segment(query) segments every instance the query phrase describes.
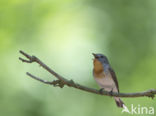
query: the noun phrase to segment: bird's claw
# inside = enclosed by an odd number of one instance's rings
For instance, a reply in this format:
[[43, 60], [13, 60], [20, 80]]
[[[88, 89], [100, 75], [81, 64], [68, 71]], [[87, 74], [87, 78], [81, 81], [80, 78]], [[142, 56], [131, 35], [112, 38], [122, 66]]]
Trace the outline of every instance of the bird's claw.
[[99, 91], [100, 95], [101, 93], [102, 95], [104, 88], [101, 88]]
[[111, 91], [109, 93], [112, 97], [113, 90], [112, 88]]

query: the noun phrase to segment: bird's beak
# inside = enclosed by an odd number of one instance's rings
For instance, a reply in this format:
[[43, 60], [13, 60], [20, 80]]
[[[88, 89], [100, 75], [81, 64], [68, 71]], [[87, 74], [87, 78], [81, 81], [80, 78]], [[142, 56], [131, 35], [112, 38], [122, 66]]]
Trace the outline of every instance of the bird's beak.
[[91, 54], [95, 57], [93, 58], [96, 58], [97, 55], [94, 53]]

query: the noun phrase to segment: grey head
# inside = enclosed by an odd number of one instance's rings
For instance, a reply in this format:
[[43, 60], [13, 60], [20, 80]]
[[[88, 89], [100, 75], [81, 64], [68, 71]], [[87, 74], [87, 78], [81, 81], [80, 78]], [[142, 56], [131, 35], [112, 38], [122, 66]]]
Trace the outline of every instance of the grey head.
[[95, 59], [99, 60], [102, 64], [109, 64], [109, 62], [106, 56], [102, 54], [98, 54], [92, 53]]

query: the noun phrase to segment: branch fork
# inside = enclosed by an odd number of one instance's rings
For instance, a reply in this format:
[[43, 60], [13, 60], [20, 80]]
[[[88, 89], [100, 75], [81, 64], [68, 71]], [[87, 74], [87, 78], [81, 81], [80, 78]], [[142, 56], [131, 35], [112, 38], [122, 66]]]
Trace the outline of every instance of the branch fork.
[[125, 97], [144, 97], [142, 96], [151, 97], [152, 99], [154, 98], [156, 93], [156, 89], [151, 89], [147, 91], [135, 93], [121, 93], [111, 92], [111, 95], [110, 92], [102, 90], [102, 92], [100, 89], [100, 91], [96, 89], [87, 87], [74, 82], [73, 80], [69, 80], [63, 77], [54, 71], [45, 64], [38, 58], [36, 56], [32, 56], [22, 51], [19, 51], [22, 55], [26, 57], [28, 59], [24, 59], [20, 57], [19, 56], [19, 60], [25, 63], [31, 63], [36, 62], [38, 64], [51, 74], [57, 78], [57, 80], [49, 81], [47, 81], [35, 76], [28, 72], [26, 74], [30, 77], [45, 84], [53, 85], [54, 87], [58, 87], [63, 88], [66, 84], [66, 86], [71, 87], [82, 90], [83, 91], [84, 91], [96, 94], [108, 96]]

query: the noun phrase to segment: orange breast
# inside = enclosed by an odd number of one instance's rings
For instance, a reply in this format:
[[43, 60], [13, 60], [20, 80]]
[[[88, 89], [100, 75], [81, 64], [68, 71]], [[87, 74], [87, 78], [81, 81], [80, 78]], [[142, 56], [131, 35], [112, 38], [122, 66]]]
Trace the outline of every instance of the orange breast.
[[104, 73], [104, 69], [102, 63], [96, 59], [95, 58], [93, 63], [94, 65], [94, 70], [93, 68], [94, 74], [95, 77], [99, 77], [100, 78], [105, 76]]

